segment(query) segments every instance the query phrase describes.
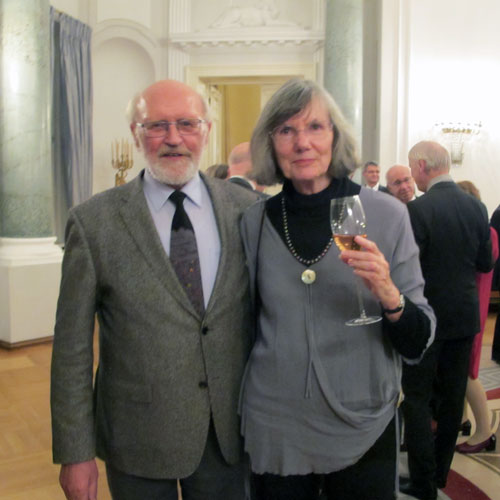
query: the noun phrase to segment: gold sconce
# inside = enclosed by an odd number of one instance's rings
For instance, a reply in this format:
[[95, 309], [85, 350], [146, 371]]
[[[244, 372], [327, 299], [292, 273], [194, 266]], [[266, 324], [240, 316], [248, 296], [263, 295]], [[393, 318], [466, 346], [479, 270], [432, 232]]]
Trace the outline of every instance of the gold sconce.
[[462, 165], [464, 154], [464, 145], [471, 140], [472, 137], [479, 134], [482, 126], [481, 122], [473, 123], [450, 122], [446, 123], [436, 123], [435, 126], [444, 137], [445, 140], [449, 147], [452, 165]]
[[127, 174], [127, 170], [131, 169], [133, 165], [133, 144], [130, 143], [122, 138], [121, 141], [115, 140], [111, 143], [112, 167], [118, 171], [115, 175], [115, 186], [119, 186], [125, 184], [125, 179]]

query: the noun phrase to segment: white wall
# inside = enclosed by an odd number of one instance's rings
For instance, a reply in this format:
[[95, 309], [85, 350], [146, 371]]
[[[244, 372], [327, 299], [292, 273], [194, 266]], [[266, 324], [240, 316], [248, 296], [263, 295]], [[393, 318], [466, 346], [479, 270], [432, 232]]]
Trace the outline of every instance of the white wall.
[[409, 136], [412, 142], [423, 137], [432, 124], [439, 121], [482, 122], [482, 132], [466, 149], [462, 166], [453, 168], [452, 173], [455, 180], [471, 180], [479, 188], [483, 200], [491, 213], [500, 203], [500, 101], [497, 96], [500, 86], [500, 31], [497, 26], [500, 15], [500, 2], [496, 0], [476, 0], [472, 3], [468, 0], [413, 0], [411, 8], [411, 47], [409, 101], [409, 114], [410, 118]]
[[[128, 39], [113, 38], [101, 44], [93, 53], [94, 123], [93, 127], [94, 137], [94, 166], [93, 193], [98, 192], [113, 186], [115, 171], [111, 165], [111, 144], [114, 139], [127, 139], [132, 142], [131, 134], [125, 116], [126, 105], [132, 96], [156, 80], [153, 61], [143, 48]], [[134, 166], [127, 174], [127, 181], [132, 178], [145, 166], [141, 154], [134, 154]]]
[[407, 149], [420, 140], [431, 139], [445, 143], [445, 139], [433, 125], [438, 122], [483, 122], [482, 132], [465, 149], [463, 165], [454, 167], [451, 173], [455, 180], [471, 180], [479, 189], [490, 214], [500, 204], [500, 169], [497, 165], [500, 157], [500, 101], [497, 96], [500, 85], [500, 59], [498, 55], [500, 32], [497, 25], [500, 18], [500, 3], [496, 0], [477, 0], [472, 3], [468, 0], [383, 0], [387, 29], [382, 29], [384, 58], [381, 71], [383, 82], [381, 104], [381, 129], [387, 133], [381, 135], [381, 160], [385, 169], [397, 162], [407, 163]]

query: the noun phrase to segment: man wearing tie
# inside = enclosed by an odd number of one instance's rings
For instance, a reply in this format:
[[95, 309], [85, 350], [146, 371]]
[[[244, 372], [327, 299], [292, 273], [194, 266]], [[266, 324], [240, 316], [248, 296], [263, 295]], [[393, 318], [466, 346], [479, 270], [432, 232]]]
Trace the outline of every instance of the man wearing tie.
[[[211, 126], [203, 98], [181, 82], [166, 80], [155, 83], [133, 99], [129, 108], [130, 125], [137, 147], [143, 151], [148, 167], [129, 183], [97, 195], [71, 211], [67, 225], [65, 253], [54, 340], [51, 394], [54, 462], [62, 464], [60, 481], [68, 500], [97, 499], [97, 478], [96, 455], [105, 461], [111, 494], [121, 500], [157, 499], [177, 500], [177, 479], [185, 497], [194, 500], [245, 499], [247, 468], [242, 456], [237, 409], [240, 382], [251, 343], [248, 280], [238, 229], [241, 214], [258, 196], [218, 179], [205, 178], [197, 169]], [[94, 384], [92, 381], [94, 315], [99, 323], [99, 362]]]

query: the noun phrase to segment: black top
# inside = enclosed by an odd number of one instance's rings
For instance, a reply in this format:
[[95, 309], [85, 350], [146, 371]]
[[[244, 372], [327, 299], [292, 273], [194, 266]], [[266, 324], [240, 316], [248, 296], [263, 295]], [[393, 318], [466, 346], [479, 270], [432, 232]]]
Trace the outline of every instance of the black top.
[[346, 178], [333, 180], [327, 188], [318, 193], [307, 195], [297, 192], [289, 180], [285, 180], [282, 192], [266, 201], [266, 214], [286, 245], [283, 222], [281, 200], [284, 195], [287, 213], [289, 233], [293, 246], [301, 257], [308, 260], [317, 257], [327, 245], [332, 235], [330, 220], [330, 199], [346, 196], [353, 196], [359, 194], [362, 187]]

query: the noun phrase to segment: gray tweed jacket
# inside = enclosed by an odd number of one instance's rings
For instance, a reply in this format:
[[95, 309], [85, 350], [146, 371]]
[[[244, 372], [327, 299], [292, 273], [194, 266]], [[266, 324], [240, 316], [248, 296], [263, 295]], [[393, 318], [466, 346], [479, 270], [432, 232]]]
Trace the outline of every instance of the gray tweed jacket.
[[[242, 456], [237, 406], [241, 378], [250, 348], [250, 306], [247, 274], [238, 227], [242, 211], [257, 199], [256, 195], [222, 181], [202, 176], [211, 196], [221, 241], [221, 256], [215, 285], [204, 317], [197, 314], [179, 282], [159, 239], [144, 196], [142, 174], [126, 185], [101, 193], [70, 211], [66, 232], [66, 243], [54, 338], [51, 380], [51, 396], [54, 463], [72, 463], [85, 461], [98, 456], [116, 468], [127, 473], [150, 478], [168, 478], [185, 477], [194, 471], [202, 456], [211, 414], [223, 455], [229, 463], [236, 463]], [[97, 373], [93, 381], [93, 334], [96, 314], [99, 326], [99, 357]]]

